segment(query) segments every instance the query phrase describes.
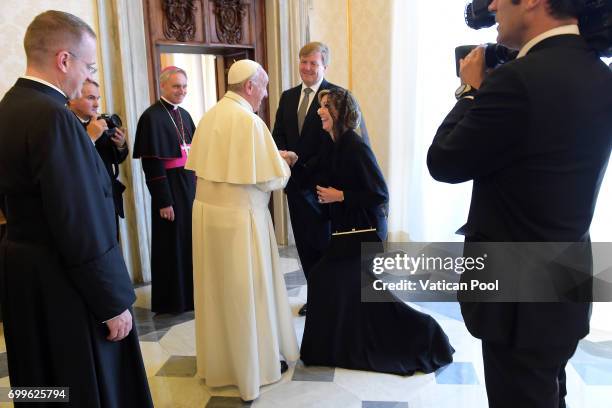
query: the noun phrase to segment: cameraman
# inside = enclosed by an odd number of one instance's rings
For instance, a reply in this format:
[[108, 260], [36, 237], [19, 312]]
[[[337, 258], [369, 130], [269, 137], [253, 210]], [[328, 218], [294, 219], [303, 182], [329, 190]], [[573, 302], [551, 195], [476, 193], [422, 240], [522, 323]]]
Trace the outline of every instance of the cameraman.
[[[488, 11], [495, 12], [498, 25], [498, 43], [520, 51], [517, 59], [489, 72], [485, 71], [483, 47], [475, 48], [460, 64], [461, 87], [455, 92], [458, 101], [439, 128], [429, 149], [427, 163], [431, 176], [439, 181], [455, 184], [473, 179], [473, 191], [467, 223], [460, 229], [467, 242], [590, 242], [589, 230], [601, 182], [609, 160], [612, 143], [612, 74], [579, 34], [577, 19], [582, 10], [583, 1], [561, 0], [493, 0]], [[590, 303], [461, 303], [462, 314], [469, 332], [481, 340], [489, 407], [565, 407], [565, 365], [576, 349], [579, 340], [589, 333]]]
[[119, 127], [117, 127], [109, 131], [107, 123], [104, 119], [98, 119], [98, 110], [100, 97], [99, 84], [92, 80], [86, 80], [83, 85], [80, 98], [73, 99], [68, 102], [69, 107], [81, 122], [85, 128], [90, 138], [94, 144], [110, 178], [112, 183], [114, 203], [115, 207], [117, 231], [117, 237], [119, 237], [118, 222], [118, 217], [124, 218], [123, 200], [122, 196], [125, 186], [118, 180], [119, 172], [119, 164], [125, 160], [129, 152], [124, 133]]

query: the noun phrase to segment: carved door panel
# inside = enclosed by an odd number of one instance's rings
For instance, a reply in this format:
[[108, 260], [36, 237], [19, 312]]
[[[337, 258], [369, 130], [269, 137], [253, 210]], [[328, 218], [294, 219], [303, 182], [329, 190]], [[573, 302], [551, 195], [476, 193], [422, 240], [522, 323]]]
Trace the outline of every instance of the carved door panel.
[[209, 13], [207, 13], [209, 19], [207, 27], [209, 28], [208, 37], [211, 43], [228, 44], [252, 44], [254, 41], [251, 19], [254, 15], [253, 11], [254, 2], [243, 2], [239, 0], [215, 0], [208, 2]]
[[[249, 58], [258, 62], [266, 69], [265, 17], [264, 0], [143, 0], [148, 59], [149, 82], [152, 102], [160, 97], [158, 79], [161, 69], [160, 58], [161, 52], [216, 55], [216, 78], [217, 94], [219, 98], [225, 93], [226, 87], [227, 70], [235, 60]], [[269, 111], [267, 99], [258, 114], [269, 124]]]
[[[179, 1], [175, 0], [162, 0], [161, 6], [163, 13], [162, 19], [163, 21], [163, 34], [166, 39], [174, 39], [179, 42], [185, 43], [191, 41], [204, 41], [204, 38], [201, 36], [202, 31], [201, 27], [202, 21], [201, 9], [198, 8], [194, 0]], [[200, 29], [196, 30], [196, 26], [199, 22]], [[198, 38], [195, 37], [196, 31], [200, 34]]]

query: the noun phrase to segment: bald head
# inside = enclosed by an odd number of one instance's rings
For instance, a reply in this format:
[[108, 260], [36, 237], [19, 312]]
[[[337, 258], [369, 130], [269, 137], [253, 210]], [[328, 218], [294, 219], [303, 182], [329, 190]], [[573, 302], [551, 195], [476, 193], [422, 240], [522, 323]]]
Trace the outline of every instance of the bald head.
[[53, 10], [48, 10], [35, 17], [28, 27], [24, 39], [24, 46], [28, 65], [37, 66], [43, 66], [48, 60], [49, 56], [60, 50], [67, 49], [67, 50], [78, 49], [86, 36], [95, 39], [96, 35], [90, 26], [78, 17], [65, 12]]

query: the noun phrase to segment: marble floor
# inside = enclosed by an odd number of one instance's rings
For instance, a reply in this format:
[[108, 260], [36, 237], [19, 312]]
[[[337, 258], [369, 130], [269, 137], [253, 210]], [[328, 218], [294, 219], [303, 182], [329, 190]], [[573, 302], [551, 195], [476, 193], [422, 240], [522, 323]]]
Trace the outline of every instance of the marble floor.
[[[409, 377], [325, 367], [304, 367], [300, 362], [292, 364], [279, 382], [262, 388], [261, 397], [249, 404], [242, 402], [236, 389], [232, 387], [210, 388], [195, 376], [195, 345], [193, 312], [176, 315], [153, 315], [149, 309], [150, 297], [150, 285], [136, 288], [138, 298], [134, 310], [144, 359], [154, 401], [156, 407], [191, 408], [275, 407], [282, 408], [320, 407], [341, 408], [449, 408], [457, 407], [487, 408], [480, 342], [469, 335], [464, 326], [457, 303], [420, 303], [411, 305], [434, 316], [448, 335], [456, 351], [453, 364], [428, 375], [419, 374]], [[608, 408], [612, 399], [612, 333], [594, 332], [583, 340], [567, 368], [568, 395], [567, 400], [569, 408]], [[295, 248], [281, 248], [281, 262], [294, 316], [294, 325], [299, 340], [302, 336], [304, 319], [296, 314], [306, 298], [305, 280], [299, 266]], [[3, 333], [0, 337], [0, 387], [9, 386]], [[10, 403], [0, 403], [0, 407], [9, 407]]]

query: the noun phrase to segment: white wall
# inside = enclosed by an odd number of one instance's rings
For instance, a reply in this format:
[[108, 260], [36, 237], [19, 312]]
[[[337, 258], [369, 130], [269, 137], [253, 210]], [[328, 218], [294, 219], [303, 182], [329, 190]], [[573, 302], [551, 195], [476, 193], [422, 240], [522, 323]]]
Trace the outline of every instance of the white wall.
[[355, 95], [360, 104], [365, 117], [372, 146], [383, 172], [388, 175], [388, 157], [390, 112], [389, 108], [391, 88], [390, 76], [391, 68], [391, 39], [392, 15], [394, 0], [377, 1], [367, 0], [313, 0], [310, 12], [310, 41], [322, 41], [330, 47], [331, 62], [328, 68], [326, 78], [337, 85], [349, 88]]
[[78, 16], [86, 22], [97, 32], [97, 0], [2, 0], [0, 5], [0, 48], [3, 52], [0, 61], [0, 98], [13, 86], [18, 77], [25, 74], [26, 60], [23, 45], [23, 40], [26, 29], [35, 16], [47, 10], [53, 9], [67, 12]]

